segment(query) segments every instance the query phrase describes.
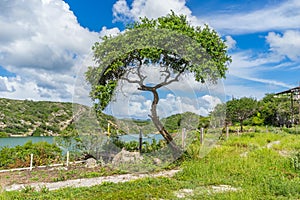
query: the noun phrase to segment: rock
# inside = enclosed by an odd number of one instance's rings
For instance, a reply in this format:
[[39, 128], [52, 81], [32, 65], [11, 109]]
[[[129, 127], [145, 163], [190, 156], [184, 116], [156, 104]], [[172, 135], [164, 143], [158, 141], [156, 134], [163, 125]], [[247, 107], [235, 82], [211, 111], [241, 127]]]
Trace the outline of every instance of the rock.
[[139, 152], [131, 152], [127, 151], [123, 148], [119, 153], [115, 155], [112, 161], [113, 166], [114, 165], [117, 165], [127, 163], [131, 163], [138, 162], [142, 160], [143, 160], [143, 158], [140, 154]]
[[280, 143], [280, 141], [274, 141], [269, 143], [268, 142], [267, 147], [268, 149], [272, 148], [273, 145], [279, 145]]
[[153, 158], [153, 163], [156, 165], [161, 165], [162, 163], [162, 161], [158, 158]]
[[234, 192], [240, 190], [237, 188], [235, 188], [229, 185], [219, 185], [217, 186], [212, 186], [212, 188], [213, 192], [217, 193], [228, 192]]
[[247, 157], [248, 153], [249, 152], [245, 152], [239, 155], [242, 157]]
[[186, 198], [188, 196], [193, 196], [194, 194], [193, 195], [194, 191], [191, 189], [182, 189], [180, 190], [176, 192], [175, 191], [175, 196], [178, 198]]
[[88, 158], [86, 161], [85, 167], [90, 168], [94, 168], [98, 166], [97, 164], [97, 160], [93, 158]]

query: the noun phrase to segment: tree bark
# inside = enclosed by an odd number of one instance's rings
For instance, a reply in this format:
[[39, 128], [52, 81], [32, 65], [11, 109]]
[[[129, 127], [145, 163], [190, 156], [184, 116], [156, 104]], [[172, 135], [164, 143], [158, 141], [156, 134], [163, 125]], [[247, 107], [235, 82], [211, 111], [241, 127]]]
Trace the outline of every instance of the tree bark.
[[182, 151], [176, 144], [172, 137], [164, 127], [160, 121], [158, 116], [157, 113], [157, 105], [159, 101], [159, 97], [156, 88], [152, 87], [150, 91], [151, 91], [153, 95], [153, 99], [151, 107], [151, 113], [150, 117], [155, 126], [160, 133], [166, 141], [168, 146], [171, 148], [173, 157], [176, 159], [179, 157]]
[[243, 120], [240, 120], [240, 131], [243, 132]]

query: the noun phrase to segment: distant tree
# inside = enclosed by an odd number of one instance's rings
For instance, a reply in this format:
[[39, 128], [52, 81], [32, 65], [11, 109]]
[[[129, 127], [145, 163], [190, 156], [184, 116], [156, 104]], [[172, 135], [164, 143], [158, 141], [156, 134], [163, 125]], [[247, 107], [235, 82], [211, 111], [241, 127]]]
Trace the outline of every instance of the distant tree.
[[256, 100], [252, 98], [244, 97], [243, 98], [237, 99], [234, 98], [226, 103], [226, 115], [227, 119], [233, 122], [239, 122], [240, 124], [240, 131], [243, 132], [243, 124], [244, 120], [245, 120], [253, 115], [257, 110], [257, 100]]
[[274, 98], [274, 94], [266, 94], [264, 98], [259, 102], [259, 110], [263, 119], [264, 119], [264, 124], [267, 125], [275, 125], [277, 120], [277, 113], [278, 99]]
[[221, 103], [223, 104], [218, 104], [214, 107], [213, 111], [209, 114], [210, 120], [211, 118], [210, 123], [212, 127], [221, 127], [226, 126], [228, 125], [230, 121], [226, 118], [226, 103]]
[[[124, 33], [114, 37], [104, 37], [102, 42], [95, 43], [93, 47], [94, 54], [94, 58], [99, 67], [90, 67], [86, 74], [86, 77], [91, 86], [90, 96], [95, 103], [95, 107], [96, 111], [103, 111], [111, 101], [117, 87], [117, 84], [121, 84], [120, 80], [136, 85], [138, 90], [152, 93], [153, 97], [150, 117], [157, 129], [174, 152], [179, 150], [172, 137], [164, 127], [159, 118], [157, 111], [157, 105], [159, 101], [158, 89], [162, 88], [172, 83], [177, 82], [184, 73], [190, 73], [194, 75], [195, 80], [203, 83], [207, 80], [215, 81], [219, 78], [224, 78], [227, 67], [227, 63], [232, 60], [227, 54], [227, 48], [224, 42], [216, 32], [207, 26], [201, 27], [197, 27], [191, 26], [184, 15], [177, 16], [173, 11], [171, 14], [154, 20], [153, 19], [143, 18], [140, 22], [136, 22], [129, 26]], [[147, 74], [143, 73], [143, 67], [152, 66], [155, 65], [160, 67], [161, 75], [161, 80], [155, 83], [151, 82], [147, 82]]]
[[[293, 118], [292, 116], [299, 112], [298, 107], [298, 105], [295, 105], [292, 110], [292, 108], [290, 96], [283, 95], [267, 94], [265, 96], [260, 102], [259, 110], [264, 120], [264, 124], [269, 125], [278, 126], [287, 125], [285, 126], [290, 126], [292, 122]], [[293, 103], [296, 104], [296, 102]]]

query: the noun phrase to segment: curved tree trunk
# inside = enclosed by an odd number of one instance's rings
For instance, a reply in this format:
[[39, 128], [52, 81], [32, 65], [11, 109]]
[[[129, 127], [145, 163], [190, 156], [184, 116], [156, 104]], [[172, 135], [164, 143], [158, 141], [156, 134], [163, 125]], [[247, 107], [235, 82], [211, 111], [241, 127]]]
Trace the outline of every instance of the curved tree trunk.
[[180, 155], [182, 151], [176, 144], [172, 137], [164, 127], [160, 121], [158, 116], [157, 113], [157, 106], [159, 99], [159, 97], [156, 89], [155, 88], [151, 88], [151, 91], [153, 95], [153, 99], [151, 107], [151, 115], [149, 115], [152, 120], [152, 121], [157, 129], [166, 141], [167, 143], [170, 147], [174, 158], [178, 158]]
[[243, 120], [240, 120], [240, 131], [243, 132]]

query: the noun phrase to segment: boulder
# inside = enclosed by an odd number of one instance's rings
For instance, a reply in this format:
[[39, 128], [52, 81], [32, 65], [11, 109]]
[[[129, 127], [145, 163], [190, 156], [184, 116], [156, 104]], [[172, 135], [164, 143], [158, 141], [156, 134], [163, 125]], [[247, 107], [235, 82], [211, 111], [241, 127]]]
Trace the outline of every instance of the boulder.
[[140, 154], [139, 152], [131, 152], [127, 151], [123, 148], [119, 153], [115, 155], [112, 161], [112, 164], [115, 165], [123, 164], [128, 163], [133, 163], [138, 162], [142, 160], [143, 160], [143, 158]]
[[93, 158], [88, 158], [86, 161], [85, 167], [90, 168], [94, 168], [98, 166], [97, 164], [97, 160]]
[[162, 163], [162, 161], [158, 158], [153, 158], [153, 164], [157, 165], [161, 165]]

